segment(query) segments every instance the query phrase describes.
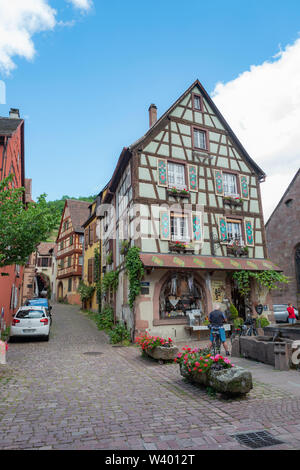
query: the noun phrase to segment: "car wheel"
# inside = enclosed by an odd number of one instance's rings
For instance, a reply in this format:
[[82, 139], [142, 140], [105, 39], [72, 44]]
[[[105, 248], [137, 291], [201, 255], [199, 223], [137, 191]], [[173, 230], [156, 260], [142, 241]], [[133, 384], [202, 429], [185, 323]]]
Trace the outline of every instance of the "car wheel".
[[9, 337], [8, 342], [8, 343], [12, 343], [16, 340], [15, 339], [14, 337]]
[[45, 338], [44, 336], [44, 341], [49, 341], [49, 333]]

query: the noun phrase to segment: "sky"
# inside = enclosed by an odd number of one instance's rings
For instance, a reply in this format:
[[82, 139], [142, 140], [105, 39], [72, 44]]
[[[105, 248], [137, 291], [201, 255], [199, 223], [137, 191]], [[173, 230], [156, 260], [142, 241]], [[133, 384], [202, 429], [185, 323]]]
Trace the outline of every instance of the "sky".
[[46, 192], [48, 200], [58, 199], [65, 195], [76, 197], [97, 194], [109, 180], [123, 147], [130, 145], [148, 130], [148, 105], [156, 103], [159, 118], [195, 80], [199, 79], [249, 154], [268, 176], [261, 186], [265, 222], [271, 214], [300, 165], [300, 0], [247, 0], [216, 0], [209, 2], [202, 0], [109, 0], [0, 0], [0, 116], [7, 116], [11, 107], [19, 108], [21, 117], [25, 119], [25, 150], [26, 178], [32, 178], [33, 199]]

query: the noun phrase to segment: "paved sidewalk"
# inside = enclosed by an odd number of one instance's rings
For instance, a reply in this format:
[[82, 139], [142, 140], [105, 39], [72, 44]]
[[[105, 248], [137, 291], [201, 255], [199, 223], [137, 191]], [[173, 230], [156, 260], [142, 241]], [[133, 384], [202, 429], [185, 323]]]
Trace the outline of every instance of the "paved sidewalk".
[[[54, 314], [53, 327], [49, 343], [37, 341], [27, 341], [9, 344], [8, 365], [0, 367], [0, 449], [82, 449], [145, 450], [248, 449], [238, 443], [233, 435], [239, 432], [266, 430], [284, 442], [266, 449], [300, 449], [300, 415], [299, 376], [297, 372], [275, 372], [269, 367], [240, 359], [236, 360], [251, 368], [254, 379], [254, 389], [244, 398], [232, 400], [209, 396], [206, 391], [183, 380], [175, 363], [160, 365], [155, 361], [143, 358], [136, 347], [114, 347], [109, 344], [105, 335], [96, 329], [96, 325], [75, 307], [64, 305], [56, 305], [53, 310]], [[293, 374], [286, 379], [284, 374]], [[284, 377], [283, 384], [278, 377]], [[289, 389], [288, 381], [293, 382]]]

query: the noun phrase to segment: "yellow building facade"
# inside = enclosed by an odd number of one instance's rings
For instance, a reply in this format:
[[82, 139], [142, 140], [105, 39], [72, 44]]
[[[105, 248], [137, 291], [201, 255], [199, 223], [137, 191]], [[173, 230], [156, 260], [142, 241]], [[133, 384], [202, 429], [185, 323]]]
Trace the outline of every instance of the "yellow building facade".
[[90, 216], [83, 225], [84, 231], [83, 268], [83, 274], [82, 279], [85, 285], [95, 287], [92, 297], [87, 301], [85, 303], [84, 308], [94, 311], [98, 311], [98, 301], [96, 285], [97, 279], [99, 279], [100, 273], [100, 240], [99, 227], [97, 230], [98, 222], [96, 213], [97, 203], [96, 199], [90, 206]]

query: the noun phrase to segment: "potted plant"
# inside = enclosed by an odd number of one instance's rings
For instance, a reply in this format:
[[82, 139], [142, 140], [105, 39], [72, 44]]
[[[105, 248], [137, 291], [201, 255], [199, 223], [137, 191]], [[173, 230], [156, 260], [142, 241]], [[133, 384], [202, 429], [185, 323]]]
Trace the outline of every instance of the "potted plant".
[[129, 242], [130, 244], [129, 240], [123, 240], [121, 243], [121, 247], [120, 252], [122, 255], [126, 255], [127, 252], [129, 248]]
[[189, 197], [189, 192], [187, 188], [177, 188], [174, 186], [169, 188], [168, 189], [168, 193], [173, 196], [176, 197], [176, 196], [183, 197]]

